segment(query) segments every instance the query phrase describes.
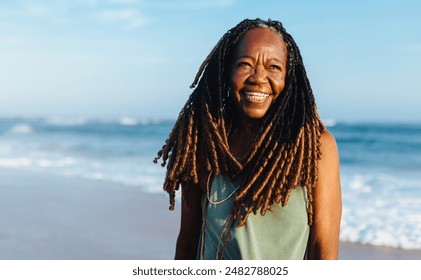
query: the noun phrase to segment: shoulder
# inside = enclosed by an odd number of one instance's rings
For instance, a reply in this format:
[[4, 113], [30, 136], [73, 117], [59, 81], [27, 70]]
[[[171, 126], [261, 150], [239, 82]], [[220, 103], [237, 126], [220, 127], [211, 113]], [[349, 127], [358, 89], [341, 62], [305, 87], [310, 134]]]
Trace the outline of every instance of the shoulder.
[[320, 140], [321, 148], [324, 150], [329, 150], [333, 149], [337, 150], [337, 145], [335, 137], [327, 130], [325, 130], [322, 134], [320, 138]]
[[309, 259], [336, 259], [338, 255], [340, 223], [342, 210], [339, 160], [337, 146], [335, 138], [330, 132], [326, 131], [321, 135], [320, 142], [321, 157], [317, 166], [318, 172], [316, 186], [313, 192], [313, 223], [311, 228], [311, 232], [309, 248]]
[[320, 141], [320, 151], [321, 153], [317, 168], [318, 170], [318, 180], [317, 185], [319, 189], [331, 188], [335, 188], [340, 186], [340, 166], [338, 150], [337, 144], [335, 139], [333, 135], [329, 131], [325, 131], [321, 136]]
[[328, 131], [327, 130], [321, 135], [320, 140], [321, 161], [324, 162], [328, 161], [329, 162], [334, 161], [338, 161], [338, 149], [335, 137]]

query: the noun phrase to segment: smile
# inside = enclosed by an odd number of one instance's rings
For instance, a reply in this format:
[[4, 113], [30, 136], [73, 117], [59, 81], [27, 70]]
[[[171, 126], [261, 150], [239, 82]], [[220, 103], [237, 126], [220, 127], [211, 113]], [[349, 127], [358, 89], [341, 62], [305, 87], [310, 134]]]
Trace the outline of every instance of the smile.
[[243, 94], [246, 100], [247, 100], [250, 102], [263, 102], [271, 95], [269, 94], [258, 92], [243, 92]]

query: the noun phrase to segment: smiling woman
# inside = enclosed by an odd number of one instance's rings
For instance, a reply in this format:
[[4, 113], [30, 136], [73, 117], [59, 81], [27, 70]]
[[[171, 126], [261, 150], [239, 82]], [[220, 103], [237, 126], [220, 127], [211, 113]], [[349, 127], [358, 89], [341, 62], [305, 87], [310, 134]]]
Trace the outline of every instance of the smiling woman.
[[299, 50], [293, 39], [278, 21], [243, 20], [224, 35], [201, 66], [192, 87], [197, 86], [184, 107], [167, 141], [155, 161], [162, 157], [164, 166], [168, 163], [164, 189], [170, 194], [170, 209], [174, 208], [175, 193], [182, 185], [182, 203], [181, 226], [176, 248], [176, 259], [223, 259], [334, 259], [338, 257], [339, 228], [341, 213], [341, 200], [338, 153], [335, 140], [322, 123], [317, 113], [314, 98], [304, 67]]
[[268, 29], [260, 28], [256, 28], [247, 32], [247, 36], [244, 36], [234, 53], [233, 64], [233, 68], [231, 71], [231, 88], [237, 109], [246, 117], [255, 119], [262, 118], [266, 113], [271, 105], [278, 97], [285, 85], [286, 65], [286, 54], [285, 45], [280, 36]]

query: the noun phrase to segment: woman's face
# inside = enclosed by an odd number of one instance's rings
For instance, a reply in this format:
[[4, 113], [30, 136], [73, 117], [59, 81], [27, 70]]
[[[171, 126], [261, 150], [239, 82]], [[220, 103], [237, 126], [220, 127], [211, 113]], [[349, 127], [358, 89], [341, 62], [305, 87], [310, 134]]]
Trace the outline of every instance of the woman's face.
[[279, 96], [285, 85], [286, 67], [286, 63], [287, 57], [285, 44], [279, 34], [272, 30], [267, 28], [257, 28], [247, 31], [234, 51], [230, 78], [232, 94], [235, 105], [244, 118], [258, 119], [263, 117], [273, 103]]

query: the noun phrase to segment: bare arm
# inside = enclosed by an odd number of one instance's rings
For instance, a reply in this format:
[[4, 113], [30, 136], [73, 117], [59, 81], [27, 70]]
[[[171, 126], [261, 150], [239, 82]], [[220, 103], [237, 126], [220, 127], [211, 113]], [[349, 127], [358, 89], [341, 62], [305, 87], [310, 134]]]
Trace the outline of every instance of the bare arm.
[[339, 164], [339, 160], [336, 142], [334, 138], [329, 132], [325, 132], [321, 137], [321, 159], [318, 163], [318, 180], [314, 192], [313, 224], [310, 232], [309, 255], [309, 259], [338, 259], [340, 223], [342, 210], [341, 194]]
[[194, 185], [189, 186], [182, 186], [182, 202], [181, 219], [180, 230], [176, 246], [175, 259], [196, 259], [197, 254], [197, 250], [200, 234], [202, 220], [201, 205], [201, 192], [199, 187]]

